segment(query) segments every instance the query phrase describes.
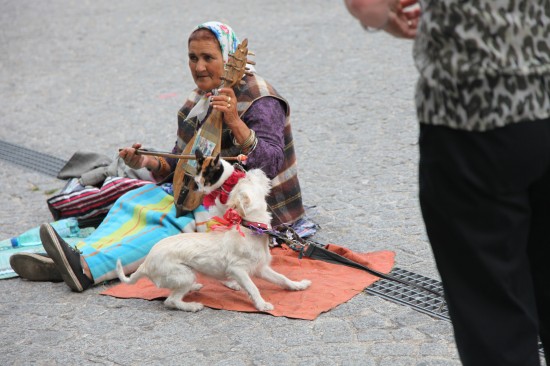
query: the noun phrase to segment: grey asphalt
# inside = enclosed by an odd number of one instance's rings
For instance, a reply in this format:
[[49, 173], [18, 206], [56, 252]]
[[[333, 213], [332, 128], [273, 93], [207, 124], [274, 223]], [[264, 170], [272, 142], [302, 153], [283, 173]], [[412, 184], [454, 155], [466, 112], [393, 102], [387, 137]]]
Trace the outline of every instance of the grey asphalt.
[[[357, 251], [394, 250], [398, 267], [439, 280], [423, 226], [417, 198], [417, 127], [413, 96], [417, 74], [412, 59], [412, 42], [365, 32], [347, 12], [342, 1], [317, 0], [313, 1], [64, 1], [1, 0], [0, 11], [0, 139], [67, 160], [77, 149], [113, 155], [117, 149], [137, 141], [168, 150], [174, 145], [177, 113], [182, 101], [194, 85], [187, 68], [186, 39], [194, 25], [209, 20], [227, 21], [256, 53], [257, 71], [273, 84], [290, 102], [304, 204], [317, 207], [312, 214], [321, 227], [316, 240], [336, 243]], [[166, 310], [160, 301], [124, 300], [98, 295], [106, 287], [100, 286], [81, 294], [73, 293], [62, 283], [36, 283], [12, 279], [0, 281], [0, 365], [382, 365], [459, 365], [450, 323], [364, 293], [311, 321], [207, 309], [194, 314]], [[47, 197], [65, 182], [0, 160], [0, 240], [52, 220], [46, 204]]]

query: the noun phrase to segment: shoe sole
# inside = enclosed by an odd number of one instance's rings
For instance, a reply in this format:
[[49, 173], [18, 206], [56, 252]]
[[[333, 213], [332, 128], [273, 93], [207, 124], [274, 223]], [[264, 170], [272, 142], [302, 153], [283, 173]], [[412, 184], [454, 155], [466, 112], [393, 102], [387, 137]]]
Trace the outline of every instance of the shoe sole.
[[54, 262], [49, 258], [39, 254], [31, 253], [22, 253], [18, 254], [15, 254], [10, 257], [10, 265], [15, 272], [22, 278], [31, 281], [40, 281], [61, 282], [63, 279]]
[[42, 244], [44, 248], [57, 267], [65, 283], [75, 292], [82, 292], [84, 289], [70, 265], [54, 230], [50, 225], [45, 224], [40, 227], [40, 232], [41, 238], [46, 238], [51, 240], [43, 240]]

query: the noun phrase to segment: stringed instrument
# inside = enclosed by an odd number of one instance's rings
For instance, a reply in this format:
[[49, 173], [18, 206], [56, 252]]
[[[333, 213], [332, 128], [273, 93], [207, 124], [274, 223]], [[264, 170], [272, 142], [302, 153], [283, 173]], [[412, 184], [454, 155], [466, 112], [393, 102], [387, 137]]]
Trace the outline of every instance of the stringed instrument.
[[[173, 180], [174, 202], [176, 209], [176, 218], [195, 209], [202, 203], [203, 193], [198, 191], [193, 177], [196, 171], [195, 166], [195, 161], [192, 159], [179, 159], [174, 174]], [[182, 155], [193, 155], [195, 149], [200, 149], [205, 156], [216, 156], [221, 150], [221, 143], [223, 119], [223, 112], [214, 109], [202, 126], [184, 148]], [[248, 50], [248, 40], [244, 39], [238, 46], [234, 53], [229, 55], [228, 61], [225, 65], [222, 85], [219, 87], [234, 87], [237, 83], [241, 82], [242, 77], [247, 73], [246, 63], [255, 64], [247, 60]], [[203, 149], [210, 150], [212, 151], [203, 151]]]

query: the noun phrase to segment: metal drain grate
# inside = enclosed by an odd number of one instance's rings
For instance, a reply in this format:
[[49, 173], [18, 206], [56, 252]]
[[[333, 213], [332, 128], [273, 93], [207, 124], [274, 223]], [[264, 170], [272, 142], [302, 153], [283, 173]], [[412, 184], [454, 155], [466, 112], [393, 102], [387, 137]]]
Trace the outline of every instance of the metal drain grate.
[[66, 161], [50, 155], [37, 152], [33, 150], [1, 140], [0, 141], [0, 158], [7, 161], [12, 164], [28, 168], [50, 176], [56, 177], [61, 168], [66, 164]]
[[[366, 292], [383, 298], [389, 301], [402, 305], [408, 306], [422, 313], [444, 320], [450, 321], [450, 318], [445, 301], [442, 297], [420, 289], [393, 281], [384, 279], [381, 279], [366, 289]], [[424, 287], [430, 290], [443, 293], [442, 283], [438, 281], [397, 267], [395, 267], [390, 274], [395, 277]], [[539, 342], [539, 353], [544, 356], [543, 344]]]
[[[449, 321], [450, 319], [445, 301], [442, 297], [426, 291], [390, 280], [381, 279], [366, 289], [366, 292], [379, 296], [393, 302], [410, 307], [425, 314]], [[400, 268], [394, 268], [391, 273], [392, 276], [412, 283], [440, 293], [444, 291], [440, 282]]]

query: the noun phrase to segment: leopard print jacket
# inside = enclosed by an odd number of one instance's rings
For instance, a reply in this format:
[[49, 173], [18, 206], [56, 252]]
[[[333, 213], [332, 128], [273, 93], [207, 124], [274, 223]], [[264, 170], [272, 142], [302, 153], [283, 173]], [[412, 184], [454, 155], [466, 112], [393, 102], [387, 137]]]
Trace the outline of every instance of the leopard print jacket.
[[420, 122], [471, 131], [483, 131], [523, 121], [545, 119], [550, 117], [550, 0], [421, 0], [422, 15], [414, 48], [415, 63], [420, 74], [416, 92], [417, 115]]

